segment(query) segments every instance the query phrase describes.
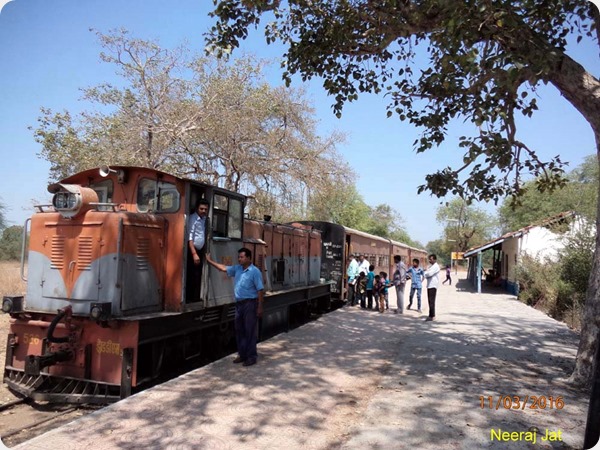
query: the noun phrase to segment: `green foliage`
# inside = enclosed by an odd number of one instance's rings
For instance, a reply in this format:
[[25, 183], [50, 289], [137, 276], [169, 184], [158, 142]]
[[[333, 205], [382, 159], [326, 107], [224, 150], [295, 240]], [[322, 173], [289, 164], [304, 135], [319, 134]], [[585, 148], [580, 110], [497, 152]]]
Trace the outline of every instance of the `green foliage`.
[[330, 221], [351, 228], [402, 242], [416, 247], [421, 245], [412, 240], [402, 225], [403, 219], [401, 214], [386, 204], [382, 204], [372, 207], [366, 204], [352, 183], [342, 182], [333, 189], [316, 192], [309, 202], [309, 220]]
[[556, 319], [565, 321], [571, 326], [578, 329], [581, 325], [582, 312], [584, 307], [587, 289], [592, 268], [594, 243], [594, 238], [590, 228], [583, 224], [583, 228], [571, 236], [563, 237], [565, 246], [561, 252], [558, 261], [547, 260], [541, 261], [526, 255], [521, 260], [516, 273], [520, 288], [519, 298], [526, 303], [543, 310]]
[[[428, 176], [418, 191], [429, 190], [438, 197], [451, 194], [466, 198], [489, 201], [520, 192], [519, 180], [527, 172], [538, 178], [541, 190], [551, 190], [563, 185], [563, 161], [558, 156], [548, 161], [541, 161], [533, 150], [517, 138], [516, 115], [530, 117], [537, 108], [534, 88], [541, 83], [552, 82], [591, 123], [596, 123], [597, 107], [588, 107], [589, 101], [599, 102], [593, 94], [599, 83], [564, 53], [568, 33], [577, 33], [580, 39], [594, 36], [592, 4], [586, 0], [491, 2], [480, 0], [461, 2], [445, 2], [433, 0], [399, 2], [395, 0], [339, 2], [290, 0], [286, 2], [230, 0], [217, 1], [213, 15], [217, 20], [208, 37], [208, 51], [227, 56], [267, 14], [269, 22], [264, 28], [267, 43], [278, 41], [284, 45], [284, 79], [289, 84], [296, 73], [304, 80], [320, 77], [325, 90], [334, 100], [334, 111], [339, 117], [346, 102], [355, 100], [364, 92], [385, 94], [389, 100], [387, 115], [397, 117], [423, 129], [422, 137], [414, 142], [416, 152], [423, 152], [446, 140], [448, 123], [457, 118], [472, 123], [474, 134], [459, 138], [459, 146], [464, 152], [464, 166], [457, 168], [446, 168]], [[585, 78], [591, 80], [587, 88], [576, 81]], [[427, 61], [416, 57], [427, 54]], [[468, 167], [471, 171], [462, 177]]]
[[19, 260], [21, 256], [23, 226], [11, 226], [4, 229], [0, 241], [0, 260]]
[[444, 225], [444, 240], [442, 247], [444, 254], [454, 251], [464, 252], [468, 249], [486, 242], [492, 238], [496, 227], [496, 221], [494, 217], [488, 214], [479, 208], [471, 205], [459, 198], [455, 198], [437, 209], [436, 219], [438, 223]]
[[573, 235], [564, 237], [565, 242], [565, 246], [561, 252], [561, 271], [560, 275], [561, 279], [571, 287], [574, 295], [583, 303], [588, 286], [593, 260], [594, 240], [593, 225], [586, 223], [582, 223], [582, 228]]
[[4, 204], [0, 202], [0, 230], [2, 230], [6, 225], [5, 210], [6, 208]]
[[450, 252], [454, 250], [448, 250], [446, 240], [439, 239], [427, 243], [425, 248], [427, 249], [428, 253], [436, 254], [438, 263], [440, 264], [440, 266], [450, 265]]
[[596, 216], [598, 197], [598, 165], [595, 155], [589, 155], [584, 162], [567, 175], [567, 182], [563, 187], [552, 192], [540, 192], [536, 187], [537, 180], [526, 183], [523, 187], [523, 194], [519, 199], [511, 198], [504, 200], [499, 210], [500, 223], [502, 224], [502, 232], [514, 231], [547, 218], [566, 211], [575, 211], [592, 223], [596, 221]]
[[557, 288], [557, 281], [559, 278], [559, 266], [549, 260], [539, 260], [524, 253], [516, 271], [517, 279], [519, 286], [519, 299], [529, 305], [535, 307], [543, 308], [547, 311], [552, 311], [555, 307]]

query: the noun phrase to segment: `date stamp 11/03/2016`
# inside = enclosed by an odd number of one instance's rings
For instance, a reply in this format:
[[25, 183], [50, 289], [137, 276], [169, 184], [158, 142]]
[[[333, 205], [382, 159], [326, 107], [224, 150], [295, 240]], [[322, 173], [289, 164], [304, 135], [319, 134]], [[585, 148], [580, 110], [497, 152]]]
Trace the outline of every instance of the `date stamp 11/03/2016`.
[[485, 396], [479, 395], [479, 404], [481, 409], [493, 409], [497, 410], [504, 409], [522, 410], [529, 409], [555, 409], [560, 410], [564, 408], [564, 401], [562, 396], [528, 396], [530, 395], [520, 396], [501, 395], [495, 396]]
[[[485, 396], [481, 395], [479, 398], [479, 405], [481, 409], [499, 410], [503, 409], [510, 410], [542, 410], [551, 409], [562, 410], [565, 405], [562, 396], [532, 396], [528, 395], [522, 396], [509, 395]], [[526, 431], [507, 431], [500, 428], [492, 428], [490, 431], [490, 441], [516, 442], [523, 441], [535, 444], [539, 438], [542, 442], [562, 441], [562, 430], [552, 430], [548, 429], [542, 430], [533, 427]]]

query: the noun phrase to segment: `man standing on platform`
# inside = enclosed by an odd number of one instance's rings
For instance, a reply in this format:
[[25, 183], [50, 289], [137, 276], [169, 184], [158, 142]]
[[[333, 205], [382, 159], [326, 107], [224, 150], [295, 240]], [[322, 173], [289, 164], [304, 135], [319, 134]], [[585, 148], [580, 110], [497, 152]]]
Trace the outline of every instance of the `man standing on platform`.
[[194, 212], [188, 219], [188, 255], [187, 288], [188, 302], [196, 302], [200, 300], [201, 269], [202, 269], [201, 256], [205, 246], [207, 226], [207, 218], [209, 207], [209, 202], [205, 199], [200, 199], [196, 204]]
[[400, 255], [394, 255], [395, 270], [393, 276], [393, 282], [396, 291], [397, 305], [396, 314], [403, 314], [404, 310], [404, 296], [405, 290], [407, 269], [406, 266], [402, 261]]
[[439, 283], [439, 276], [440, 268], [437, 262], [437, 256], [434, 254], [430, 254], [428, 258], [430, 265], [430, 267], [425, 271], [424, 275], [427, 281], [427, 293], [429, 308], [429, 315], [426, 321], [431, 321], [435, 320], [435, 305], [437, 290]]
[[359, 262], [358, 273], [363, 272], [367, 275], [369, 271], [370, 262], [369, 264], [369, 262], [365, 257], [363, 254], [359, 255]]
[[349, 306], [354, 306], [355, 302], [355, 291], [356, 283], [359, 272], [358, 267], [358, 263], [355, 258], [353, 254], [350, 254], [349, 259], [350, 261], [347, 270], [347, 301]]
[[252, 253], [248, 248], [241, 248], [238, 252], [238, 265], [228, 266], [215, 262], [210, 258], [210, 254], [206, 255], [207, 262], [220, 271], [226, 272], [229, 277], [234, 277], [235, 317], [235, 327], [238, 355], [232, 362], [241, 363], [245, 366], [254, 365], [257, 361], [257, 326], [258, 318], [262, 317], [264, 289], [261, 271], [251, 263]]

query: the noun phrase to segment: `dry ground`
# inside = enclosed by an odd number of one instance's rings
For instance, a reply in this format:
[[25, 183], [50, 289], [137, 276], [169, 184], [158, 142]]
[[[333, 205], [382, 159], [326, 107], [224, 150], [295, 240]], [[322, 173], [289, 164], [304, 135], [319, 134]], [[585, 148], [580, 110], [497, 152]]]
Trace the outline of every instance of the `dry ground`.
[[[26, 290], [26, 283], [20, 279], [20, 263], [11, 261], [0, 261], [0, 300], [3, 296], [10, 295], [24, 295]], [[6, 348], [6, 340], [8, 332], [10, 316], [0, 312], [0, 373], [3, 373], [4, 369]], [[9, 391], [4, 383], [0, 383], [0, 404], [4, 404], [9, 401], [17, 399], [17, 397]], [[0, 415], [0, 422], [2, 418]]]

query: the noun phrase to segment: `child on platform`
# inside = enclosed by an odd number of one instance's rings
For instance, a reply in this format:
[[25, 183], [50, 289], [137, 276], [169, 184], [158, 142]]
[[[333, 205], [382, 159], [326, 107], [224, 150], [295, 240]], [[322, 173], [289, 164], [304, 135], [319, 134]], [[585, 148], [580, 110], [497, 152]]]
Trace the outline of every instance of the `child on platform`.
[[357, 302], [361, 301], [360, 302], [360, 308], [365, 309], [365, 304], [366, 282], [367, 284], [366, 276], [364, 272], [360, 272], [356, 285], [356, 288]]
[[389, 304], [388, 287], [390, 286], [390, 282], [387, 278], [387, 273], [382, 271], [379, 275], [380, 279], [379, 306], [379, 311], [384, 313], [384, 307], [385, 305], [385, 310], [389, 310]]

